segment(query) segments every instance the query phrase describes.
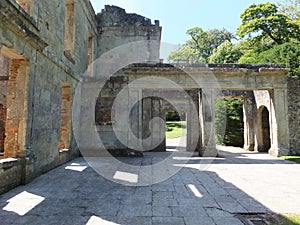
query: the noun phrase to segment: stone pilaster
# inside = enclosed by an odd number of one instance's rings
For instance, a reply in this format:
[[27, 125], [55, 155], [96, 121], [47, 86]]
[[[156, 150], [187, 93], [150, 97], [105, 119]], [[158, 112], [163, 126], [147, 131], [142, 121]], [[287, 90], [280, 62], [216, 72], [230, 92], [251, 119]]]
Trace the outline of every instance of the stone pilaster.
[[216, 91], [212, 89], [203, 89], [202, 92], [201, 104], [200, 104], [202, 108], [202, 116], [201, 120], [202, 130], [202, 143], [201, 147], [200, 152], [199, 151], [200, 156], [211, 157], [216, 157], [218, 153], [216, 148], [215, 137], [215, 103]]
[[275, 111], [277, 127], [274, 127], [275, 134], [273, 134], [277, 136], [277, 142], [275, 138], [272, 148], [271, 148], [269, 153], [273, 155], [287, 155], [289, 152], [289, 142], [290, 138], [289, 136], [288, 115], [288, 107], [287, 94], [287, 90], [285, 89], [274, 89], [273, 102], [273, 106]]
[[256, 114], [256, 109], [255, 100], [253, 96], [250, 95], [245, 98], [243, 106], [243, 110], [244, 130], [244, 148], [245, 150], [254, 151], [255, 141], [255, 120], [254, 118]]
[[200, 91], [190, 91], [189, 93], [190, 97], [190, 101], [191, 101], [189, 105], [190, 106], [186, 116], [187, 122], [187, 151], [195, 151], [199, 152], [201, 148], [202, 137], [200, 124], [199, 105]]

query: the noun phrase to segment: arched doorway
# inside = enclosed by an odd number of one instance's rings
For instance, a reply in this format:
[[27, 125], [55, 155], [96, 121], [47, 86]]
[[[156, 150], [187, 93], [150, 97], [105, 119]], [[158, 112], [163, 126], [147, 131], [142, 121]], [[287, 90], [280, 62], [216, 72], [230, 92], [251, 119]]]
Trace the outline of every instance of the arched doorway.
[[271, 147], [270, 127], [270, 122], [269, 111], [266, 106], [261, 106], [258, 111], [258, 151], [263, 152], [268, 152]]

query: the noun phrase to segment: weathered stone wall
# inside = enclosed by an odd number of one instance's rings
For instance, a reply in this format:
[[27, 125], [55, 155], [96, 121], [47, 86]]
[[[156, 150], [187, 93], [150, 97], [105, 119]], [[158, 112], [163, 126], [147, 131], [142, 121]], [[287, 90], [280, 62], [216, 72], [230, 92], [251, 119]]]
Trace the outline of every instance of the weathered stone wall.
[[0, 193], [2, 193], [15, 187], [21, 184], [22, 169], [22, 165], [20, 161], [6, 161], [0, 160], [0, 178], [1, 182], [0, 189]]
[[[50, 1], [16, 0], [2, 0], [0, 4], [0, 45], [1, 55], [7, 57], [10, 69], [5, 70], [5, 58], [1, 57], [0, 82], [1, 91], [0, 100], [3, 106], [1, 110], [1, 133], [9, 137], [15, 135], [16, 139], [11, 139], [3, 143], [2, 137], [0, 143], [6, 153], [5, 157], [23, 157], [27, 155], [30, 159], [25, 166], [11, 165], [10, 169], [0, 170], [0, 176], [6, 177], [10, 187], [4, 182], [0, 184], [0, 192], [19, 184], [21, 179], [26, 182], [39, 174], [65, 162], [79, 154], [75, 139], [71, 129], [71, 104], [78, 83], [86, 71], [91, 75], [92, 68], [87, 67], [104, 52], [120, 45], [135, 41], [148, 40], [155, 40], [157, 44], [148, 48], [149, 60], [159, 60], [159, 47], [161, 32], [158, 20], [152, 25], [151, 20], [135, 14], [127, 14], [123, 9], [108, 6], [96, 17], [94, 10], [88, 0], [62, 0]], [[100, 117], [96, 117], [98, 122], [109, 120], [111, 112], [106, 111], [106, 107], [111, 105], [116, 94], [126, 83], [126, 79], [117, 77], [112, 83], [112, 87], [105, 87], [102, 92], [100, 108]], [[113, 127], [101, 122], [99, 124], [101, 135], [108, 137], [107, 146], [124, 148], [111, 133]], [[14, 177], [9, 175], [11, 171], [18, 174]], [[63, 87], [69, 84], [68, 91]], [[64, 151], [60, 151], [63, 147]]]
[[[100, 44], [97, 48], [97, 57], [113, 49], [132, 42], [145, 41], [151, 40], [156, 43], [148, 46], [145, 49], [148, 61], [159, 61], [159, 49], [161, 37], [161, 28], [158, 21], [152, 24], [151, 20], [142, 16], [135, 14], [128, 14], [125, 10], [115, 6], [110, 6], [106, 5], [102, 12], [97, 14], [97, 19], [100, 30], [99, 42]], [[125, 155], [130, 154], [130, 150], [119, 141], [113, 130], [113, 125], [115, 121], [114, 114], [112, 110], [112, 105], [117, 95], [128, 83], [128, 77], [124, 75], [122, 71], [119, 71], [112, 77], [110, 79], [102, 89], [99, 95], [96, 106], [96, 115], [95, 115], [98, 132], [105, 147], [108, 150], [113, 154], [118, 155]], [[125, 52], [129, 56], [136, 53], [129, 52]], [[136, 49], [127, 49], [130, 51], [136, 51]], [[123, 131], [125, 136], [127, 131]], [[125, 55], [120, 56], [124, 57]]]
[[289, 111], [288, 116], [290, 139], [290, 154], [295, 155], [300, 155], [300, 79], [296, 77], [289, 77], [288, 80], [288, 107]]
[[[65, 51], [65, 17], [67, 8], [65, 0], [49, 1], [19, 1], [19, 6], [15, 0], [2, 0], [0, 4], [0, 46], [1, 54], [9, 59], [11, 63], [11, 69], [7, 72], [10, 77], [9, 81], [0, 82], [1, 93], [0, 101], [4, 102], [3, 97], [4, 92], [13, 99], [13, 107], [8, 103], [7, 118], [14, 118], [6, 121], [6, 136], [13, 136], [8, 132], [14, 132], [18, 135], [15, 141], [5, 141], [7, 152], [6, 157], [22, 157], [29, 154], [24, 149], [31, 149], [32, 161], [22, 169], [19, 165], [12, 164], [8, 169], [0, 170], [0, 176], [3, 181], [0, 185], [0, 193], [19, 184], [21, 180], [29, 181], [30, 179], [79, 155], [79, 152], [73, 134], [70, 134], [70, 145], [64, 147], [70, 150], [66, 152], [59, 152], [59, 146], [60, 136], [69, 136], [61, 133], [68, 129], [72, 132], [71, 128], [60, 120], [67, 115], [64, 113], [65, 100], [62, 84], [67, 83], [71, 85], [70, 93], [74, 94], [76, 86], [88, 67], [89, 60], [94, 59], [97, 45], [98, 33], [96, 16], [88, 0], [76, 1], [74, 12], [74, 53], [70, 56]], [[21, 68], [16, 64], [21, 61], [27, 62], [25, 66]], [[93, 49], [88, 43], [92, 41]], [[0, 74], [1, 81], [4, 75]], [[16, 118], [15, 114], [22, 115]], [[0, 69], [1, 73], [5, 70]]]
[[161, 36], [161, 28], [159, 25], [159, 21], [155, 21], [155, 24], [152, 24], [150, 19], [144, 17], [136, 14], [127, 14], [125, 10], [115, 6], [105, 6], [101, 13], [97, 14], [97, 18], [99, 25], [101, 28], [101, 34], [99, 39], [101, 43], [98, 49], [98, 56], [110, 50], [128, 43], [134, 42], [151, 40], [154, 44], [151, 45], [147, 50], [149, 54], [149, 61], [154, 61], [159, 62], [159, 52]]
[[102, 8], [102, 12], [97, 15], [97, 17], [99, 21], [99, 25], [102, 27], [116, 27], [137, 26], [154, 26], [159, 23], [156, 20], [156, 24], [152, 25], [151, 19], [143, 17], [143, 16], [135, 14], [127, 14], [125, 10], [119, 7], [106, 5], [104, 10]]
[[[113, 128], [113, 123], [115, 122], [114, 113], [112, 107], [116, 97], [119, 93], [128, 83], [128, 77], [120, 74], [110, 78], [106, 83], [99, 94], [96, 104], [95, 111], [95, 118], [99, 135], [104, 145], [107, 150], [111, 151], [111, 153], [116, 155], [120, 155], [121, 151], [127, 150], [127, 147], [122, 144], [118, 139], [115, 134]], [[123, 153], [126, 155], [126, 152]]]
[[[255, 130], [255, 150], [260, 151], [269, 151], [269, 153], [277, 155], [277, 141], [278, 137], [277, 126], [278, 122], [277, 121], [278, 116], [276, 117], [273, 98], [274, 98], [273, 91], [271, 90], [254, 90], [255, 104], [256, 106], [254, 112], [253, 117], [255, 124], [254, 128]], [[264, 112], [268, 113], [264, 117]]]

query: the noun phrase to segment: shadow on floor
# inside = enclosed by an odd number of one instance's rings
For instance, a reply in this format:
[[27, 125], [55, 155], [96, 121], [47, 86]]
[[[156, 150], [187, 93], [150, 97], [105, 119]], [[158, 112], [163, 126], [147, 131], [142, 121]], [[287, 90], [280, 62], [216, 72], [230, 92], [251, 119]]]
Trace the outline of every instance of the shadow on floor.
[[[84, 225], [109, 224], [123, 224], [134, 225], [151, 224], [155, 225], [160, 224], [210, 225], [219, 224], [225, 225], [260, 224], [267, 224], [264, 220], [270, 220], [273, 215], [272, 211], [231, 183], [224, 180], [215, 172], [184, 167], [177, 173], [163, 182], [144, 187], [126, 186], [107, 180], [98, 174], [87, 164], [82, 157], [42, 175], [26, 186], [21, 186], [5, 194], [0, 197], [0, 224], [13, 224]], [[240, 154], [220, 152], [220, 157], [213, 161], [214, 164], [223, 163], [234, 163], [237, 158], [247, 164], [247, 157]], [[124, 159], [125, 162], [133, 161], [137, 168], [141, 168], [145, 160], [156, 162], [157, 158], [163, 159], [163, 154], [152, 156], [150, 154], [143, 158]], [[260, 159], [249, 163], [276, 163], [269, 160]], [[180, 165], [180, 159], [174, 161], [174, 167]], [[197, 160], [192, 159], [188, 163], [196, 164]], [[261, 214], [266, 215], [262, 218]]]

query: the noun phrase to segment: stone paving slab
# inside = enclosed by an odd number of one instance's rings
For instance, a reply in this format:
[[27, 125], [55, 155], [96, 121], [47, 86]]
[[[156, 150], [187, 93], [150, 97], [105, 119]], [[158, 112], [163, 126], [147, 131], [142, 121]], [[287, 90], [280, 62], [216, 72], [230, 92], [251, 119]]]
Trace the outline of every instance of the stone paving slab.
[[[195, 156], [186, 164], [181, 164], [182, 168], [178, 173], [161, 183], [143, 187], [126, 186], [107, 180], [96, 173], [83, 158], [78, 158], [39, 177], [27, 185], [18, 187], [0, 196], [0, 225], [20, 224], [41, 225], [41, 224], [91, 225], [103, 224], [108, 225], [119, 224], [138, 225], [142, 224], [151, 225], [163, 224], [204, 225], [243, 225], [245, 221], [240, 220], [241, 215], [269, 213], [300, 213], [300, 165], [272, 157], [268, 155], [248, 152], [238, 149], [225, 148], [220, 151], [219, 157], [211, 164], [206, 166], [204, 171], [198, 168], [203, 168], [202, 159]], [[123, 160], [133, 165], [143, 165], [143, 159], [148, 161], [152, 154], [147, 154], [146, 158], [128, 158]], [[154, 160], [149, 161], [153, 162], [162, 161], [164, 154], [153, 154]], [[176, 166], [180, 165], [180, 158], [176, 164]]]

